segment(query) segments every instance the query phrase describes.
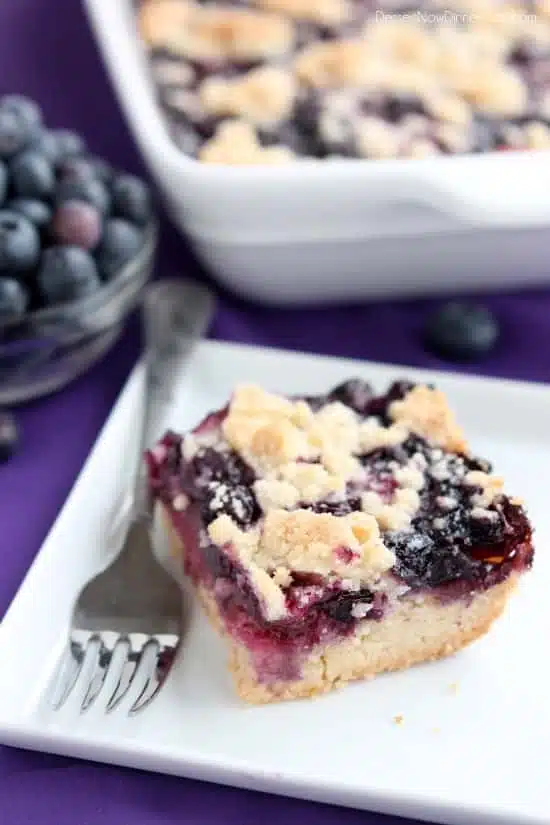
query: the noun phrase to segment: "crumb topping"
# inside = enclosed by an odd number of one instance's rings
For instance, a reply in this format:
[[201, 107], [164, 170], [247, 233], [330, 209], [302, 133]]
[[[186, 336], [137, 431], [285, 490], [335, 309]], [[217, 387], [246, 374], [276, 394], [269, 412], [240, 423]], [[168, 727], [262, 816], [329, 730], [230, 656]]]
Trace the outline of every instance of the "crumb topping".
[[432, 71], [436, 70], [439, 54], [439, 45], [436, 38], [420, 23], [412, 19], [394, 19], [380, 19], [373, 22], [368, 22], [363, 32], [364, 39], [371, 47], [382, 53], [386, 60]]
[[237, 555], [248, 567], [253, 564], [264, 571], [278, 571], [276, 579], [286, 578], [286, 571], [317, 574], [326, 577], [332, 574], [354, 581], [364, 582], [391, 568], [394, 562], [394, 555], [384, 546], [376, 519], [367, 513], [355, 512], [339, 518], [305, 509], [291, 511], [272, 509], [267, 513], [261, 528], [246, 531], [242, 530], [226, 515], [221, 515], [209, 525], [208, 532], [211, 539], [218, 545], [229, 545]]
[[519, 115], [526, 109], [528, 100], [528, 93], [520, 75], [514, 70], [507, 67], [489, 66], [480, 75], [466, 75], [462, 90], [465, 98], [479, 109], [492, 116], [513, 117]]
[[[394, 562], [394, 556], [383, 544], [376, 519], [367, 514], [356, 512], [339, 518], [302, 509], [293, 511], [273, 510], [266, 515], [258, 556], [261, 567], [285, 566], [293, 570], [318, 574], [326, 577], [331, 574], [363, 582], [368, 580], [391, 568]], [[341, 549], [350, 550], [350, 554], [340, 553]]]
[[471, 107], [458, 95], [450, 93], [438, 93], [434, 94], [426, 94], [423, 99], [428, 111], [435, 117], [447, 124], [465, 128], [471, 123], [472, 117]]
[[287, 611], [283, 588], [292, 581], [292, 572], [312, 573], [326, 577], [333, 575], [358, 583], [375, 579], [393, 566], [395, 559], [391, 551], [386, 548], [381, 538], [377, 521], [367, 514], [356, 512], [337, 519], [327, 514], [319, 514], [303, 509], [291, 511], [272, 509], [267, 515], [260, 529], [243, 530], [227, 515], [221, 515], [208, 526], [208, 536], [217, 545], [227, 547], [248, 571], [252, 583], [261, 600], [266, 617], [271, 621], [283, 618]]
[[[460, 154], [504, 148], [543, 150], [550, 146], [548, 79], [550, 63], [550, 18], [547, 0], [528, 0], [481, 3], [458, 0], [448, 12], [435, 0], [420, 4], [425, 17], [403, 10], [397, 0], [390, 0], [375, 12], [352, 0], [195, 0], [141, 0], [138, 13], [139, 31], [151, 54], [152, 70], [162, 104], [172, 121], [172, 133], [179, 146], [204, 162], [245, 165], [278, 165], [306, 157], [421, 158], [436, 154]], [[270, 147], [261, 147], [257, 133], [212, 132], [210, 118], [248, 123], [269, 130]], [[312, 111], [295, 105], [312, 94], [316, 97]], [[344, 112], [335, 90], [347, 99]], [[483, 119], [483, 128], [477, 129], [477, 119]]]
[[420, 385], [411, 390], [403, 400], [395, 401], [390, 405], [389, 412], [392, 419], [397, 423], [406, 427], [411, 431], [448, 450], [462, 452], [466, 450], [466, 444], [462, 431], [457, 424], [453, 412], [449, 407], [445, 395], [441, 391]]
[[361, 498], [361, 507], [362, 511], [374, 517], [382, 530], [402, 530], [407, 528], [410, 524], [412, 517], [418, 509], [421, 499], [415, 489], [398, 488], [395, 492], [391, 504], [386, 504], [380, 495], [372, 490], [363, 494]]
[[[465, 442], [442, 393], [423, 386], [416, 387], [401, 400], [390, 404], [389, 412], [394, 421], [387, 427], [373, 416], [362, 420], [351, 408], [337, 401], [328, 403], [315, 413], [304, 401], [291, 401], [253, 386], [244, 385], [236, 388], [222, 426], [223, 435], [229, 444], [259, 475], [254, 487], [261, 508], [266, 513], [270, 508], [293, 509], [300, 503], [311, 503], [332, 495], [344, 495], [346, 480], [360, 480], [365, 475], [358, 456], [383, 448], [391, 448], [402, 444], [412, 432], [450, 450], [465, 449]], [[417, 491], [422, 488], [425, 459], [421, 455], [394, 474], [397, 486]], [[398, 496], [392, 504], [384, 502], [383, 521], [409, 519], [414, 507]], [[448, 468], [443, 460], [439, 472], [448, 473]], [[435, 477], [438, 472], [437, 460], [431, 470]]]
[[348, 457], [358, 444], [358, 421], [353, 411], [339, 403], [328, 404], [315, 414], [304, 401], [292, 402], [254, 387], [237, 387], [222, 427], [224, 435], [230, 444], [252, 465], [264, 473], [293, 461], [320, 458], [324, 467], [329, 473], [339, 475], [336, 458], [339, 454]]
[[404, 442], [409, 434], [407, 429], [399, 424], [393, 424], [388, 427], [383, 427], [375, 417], [369, 417], [359, 425], [359, 443], [362, 451], [368, 452], [385, 447], [394, 447]]
[[308, 441], [306, 432], [298, 423], [304, 413], [302, 405], [298, 410], [294, 403], [266, 392], [256, 387], [243, 386], [237, 388], [233, 396], [228, 413], [222, 424], [222, 431], [229, 444], [247, 461], [263, 473], [268, 472], [272, 469], [300, 458], [315, 457], [316, 451]]
[[279, 165], [291, 162], [294, 157], [292, 151], [283, 147], [265, 147], [261, 146], [255, 129], [247, 122], [240, 120], [229, 120], [221, 123], [212, 138], [204, 144], [199, 153], [200, 160], [206, 163], [226, 165]]
[[260, 126], [269, 126], [287, 118], [292, 110], [296, 93], [296, 84], [291, 74], [284, 70], [273, 67], [263, 67], [249, 72], [242, 77], [234, 80], [227, 80], [216, 78], [209, 78], [202, 83], [199, 92], [201, 102], [208, 114], [242, 118]]
[[548, 125], [538, 122], [529, 122], [524, 128], [523, 133], [526, 147], [530, 149], [548, 149], [550, 146], [550, 130]]
[[[490, 464], [465, 453], [465, 443], [442, 393], [428, 386], [396, 382], [384, 396], [376, 396], [359, 381], [350, 381], [323, 397], [298, 400], [281, 396], [252, 385], [237, 386], [227, 408], [211, 415], [182, 442], [180, 454], [186, 462], [182, 487], [173, 487], [170, 499], [175, 513], [188, 508], [192, 500], [200, 505], [205, 546], [212, 541], [245, 570], [268, 618], [275, 621], [293, 609], [294, 590], [298, 587], [297, 599], [314, 599], [313, 591], [355, 592], [364, 589], [388, 595], [392, 582], [409, 590], [420, 577], [460, 576], [473, 562], [451, 555], [470, 542], [492, 546], [505, 527], [506, 497], [502, 496], [503, 480], [491, 474]], [[175, 461], [172, 441], [155, 448], [155, 460]], [[431, 558], [435, 541], [446, 547], [449, 557], [440, 567]], [[301, 584], [300, 575], [320, 577], [323, 582]], [[340, 471], [345, 459], [350, 462], [352, 473]]]
[[382, 65], [380, 61], [373, 62], [372, 58], [364, 41], [358, 40], [339, 40], [327, 42], [317, 42], [310, 45], [300, 52], [295, 61], [294, 68], [298, 79], [309, 86], [321, 89], [328, 88], [336, 88], [348, 85], [355, 86], [370, 82], [374, 83], [382, 71]]
[[417, 464], [413, 459], [405, 466], [397, 469], [394, 474], [394, 477], [397, 483], [403, 487], [418, 491], [421, 490], [425, 483], [425, 478], [423, 473], [419, 468]]
[[357, 145], [361, 156], [381, 159], [395, 157], [399, 151], [400, 137], [395, 127], [380, 118], [374, 117], [365, 117], [360, 120], [357, 127]]
[[186, 58], [198, 60], [220, 59], [237, 61], [272, 58], [285, 54], [292, 48], [294, 36], [292, 25], [282, 16], [266, 12], [228, 6], [201, 5], [187, 0], [155, 0], [140, 7], [139, 24], [142, 37], [149, 47], [166, 48]]
[[472, 502], [475, 507], [482, 508], [486, 508], [491, 505], [494, 501], [502, 492], [504, 482], [502, 478], [479, 471], [469, 471], [464, 478], [466, 484], [474, 488], [479, 488], [480, 492], [477, 492], [472, 495]]

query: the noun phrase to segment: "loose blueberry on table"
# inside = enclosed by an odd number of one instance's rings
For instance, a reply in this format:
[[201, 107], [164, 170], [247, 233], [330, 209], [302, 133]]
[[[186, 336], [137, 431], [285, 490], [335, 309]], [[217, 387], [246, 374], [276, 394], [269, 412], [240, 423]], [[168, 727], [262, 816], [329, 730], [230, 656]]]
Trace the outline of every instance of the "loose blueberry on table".
[[497, 343], [500, 331], [498, 321], [489, 309], [481, 305], [455, 301], [440, 306], [428, 319], [424, 331], [425, 344], [428, 350], [445, 359], [458, 362], [474, 361], [483, 357], [491, 352]]
[[66, 129], [51, 130], [44, 124], [40, 107], [33, 101], [21, 95], [8, 95], [0, 98], [0, 325], [19, 320], [29, 311], [63, 304], [93, 294], [106, 282], [112, 280], [141, 249], [153, 212], [150, 192], [145, 183], [136, 177], [116, 171], [104, 160], [89, 153], [83, 137]]
[[520, 502], [504, 493], [502, 479], [493, 475], [490, 463], [472, 455], [443, 393], [433, 387], [399, 380], [380, 396], [361, 379], [353, 379], [320, 396], [282, 397], [253, 386], [237, 386], [226, 408], [211, 414], [185, 437], [169, 431], [148, 455], [151, 490], [161, 505], [171, 542], [208, 613], [227, 641], [236, 690], [245, 701], [257, 703], [312, 696], [347, 682], [449, 655], [484, 634], [503, 610], [516, 583], [533, 563], [532, 527]]

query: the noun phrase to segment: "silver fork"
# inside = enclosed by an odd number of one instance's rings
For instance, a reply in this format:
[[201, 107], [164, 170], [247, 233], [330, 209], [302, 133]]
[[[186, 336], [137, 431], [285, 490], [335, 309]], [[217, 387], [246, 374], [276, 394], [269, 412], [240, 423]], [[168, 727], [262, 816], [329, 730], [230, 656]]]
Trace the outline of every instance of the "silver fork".
[[214, 303], [211, 293], [202, 286], [188, 281], [167, 279], [152, 285], [146, 293], [143, 304], [146, 373], [142, 428], [129, 521], [120, 551], [114, 560], [86, 584], [76, 601], [72, 616], [68, 648], [59, 674], [52, 704], [55, 709], [61, 709], [78, 684], [82, 691], [81, 712], [88, 710], [99, 696], [108, 681], [114, 684], [105, 706], [107, 712], [115, 710], [134, 685], [139, 692], [128, 713], [133, 716], [146, 707], [157, 694], [164, 682], [178, 650], [183, 628], [183, 600], [181, 588], [156, 559], [153, 546], [153, 504], [150, 498], [143, 452], [159, 436], [158, 428], [172, 396], [173, 381], [196, 342], [205, 333], [213, 311]]

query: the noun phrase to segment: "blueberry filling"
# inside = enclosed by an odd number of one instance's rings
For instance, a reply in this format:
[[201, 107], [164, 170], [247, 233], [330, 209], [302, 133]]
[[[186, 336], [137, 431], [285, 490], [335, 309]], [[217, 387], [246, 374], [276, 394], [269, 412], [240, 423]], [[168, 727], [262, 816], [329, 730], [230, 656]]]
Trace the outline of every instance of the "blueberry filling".
[[[243, 530], [257, 523], [262, 514], [254, 493], [255, 471], [236, 453], [226, 447], [203, 446], [188, 460], [183, 458], [181, 437], [169, 432], [155, 451], [148, 455], [152, 491], [169, 506], [175, 526], [186, 541], [186, 570], [190, 577], [213, 593], [224, 620], [240, 638], [264, 655], [271, 644], [288, 653], [308, 651], [322, 639], [341, 637], [351, 633], [360, 619], [381, 620], [390, 608], [386, 593], [346, 589], [341, 582], [294, 571], [288, 585], [283, 587], [288, 615], [279, 621], [267, 621], [247, 573], [227, 549], [198, 542], [199, 525], [206, 526], [222, 513], [228, 514]], [[420, 492], [420, 505], [407, 529], [384, 532], [384, 542], [397, 559], [389, 577], [398, 588], [429, 592], [441, 600], [464, 598], [495, 585], [514, 572], [529, 568], [532, 558], [531, 529], [523, 509], [505, 496], [487, 509], [475, 508], [471, 498], [477, 491], [464, 477], [471, 471], [491, 472], [491, 465], [482, 459], [438, 450], [418, 435], [412, 435], [395, 447], [377, 448], [359, 457], [367, 475], [360, 491], [350, 482], [344, 499], [327, 499], [313, 503], [302, 502], [297, 506], [339, 517], [361, 509], [361, 491], [372, 490], [389, 504], [396, 487], [395, 472], [414, 459], [423, 469], [424, 485]], [[374, 415], [382, 422], [389, 423], [388, 407], [393, 401], [402, 399], [415, 385], [407, 381], [395, 381], [384, 395], [376, 396], [370, 385], [357, 378], [339, 385], [326, 395], [306, 398], [314, 410], [337, 400], [365, 417]], [[228, 408], [208, 416], [194, 432], [204, 434], [216, 432]], [[184, 512], [170, 506], [182, 492], [191, 503]]]

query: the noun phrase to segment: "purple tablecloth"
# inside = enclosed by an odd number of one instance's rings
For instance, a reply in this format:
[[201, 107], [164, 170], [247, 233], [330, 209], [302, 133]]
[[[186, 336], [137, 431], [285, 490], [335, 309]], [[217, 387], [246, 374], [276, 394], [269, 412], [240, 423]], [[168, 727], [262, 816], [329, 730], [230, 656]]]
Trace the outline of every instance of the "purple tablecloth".
[[[192, 823], [196, 825], [254, 825], [260, 820], [269, 825], [303, 823], [397, 825], [396, 819], [103, 766], [0, 748], [0, 823], [55, 825], [151, 825], [155, 823]], [[58, 395], [26, 406], [20, 413], [24, 447], [14, 461], [0, 469], [0, 517], [2, 564], [0, 580], [0, 617], [5, 611], [58, 512], [139, 350], [135, 324], [106, 361]], [[41, 102], [50, 124], [81, 129], [97, 152], [135, 172], [143, 169], [116, 106], [77, 0], [6, 0], [0, 4], [0, 92], [15, 91], [32, 95]], [[218, 338], [416, 365], [442, 367], [436, 359], [425, 356], [418, 342], [418, 331], [429, 303], [421, 302], [303, 311], [277, 311], [251, 307], [223, 295], [211, 334]], [[503, 338], [496, 352], [476, 369], [488, 374], [544, 381], [550, 379], [550, 290], [489, 299], [503, 322]], [[199, 273], [183, 242], [166, 222], [164, 227], [159, 272]]]

